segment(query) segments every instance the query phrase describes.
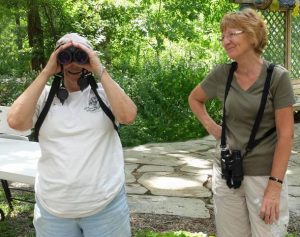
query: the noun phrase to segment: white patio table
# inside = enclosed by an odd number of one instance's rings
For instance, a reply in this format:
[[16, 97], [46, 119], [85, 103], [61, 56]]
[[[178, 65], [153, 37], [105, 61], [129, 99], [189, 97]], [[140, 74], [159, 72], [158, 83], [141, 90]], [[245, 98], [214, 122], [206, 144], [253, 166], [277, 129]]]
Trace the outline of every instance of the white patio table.
[[0, 138], [0, 178], [5, 194], [6, 198], [11, 209], [13, 208], [11, 201], [16, 198], [12, 197], [9, 186], [7, 181], [19, 182], [31, 185], [34, 185], [36, 172], [37, 162], [41, 154], [40, 147], [38, 143], [29, 141], [19, 140]]

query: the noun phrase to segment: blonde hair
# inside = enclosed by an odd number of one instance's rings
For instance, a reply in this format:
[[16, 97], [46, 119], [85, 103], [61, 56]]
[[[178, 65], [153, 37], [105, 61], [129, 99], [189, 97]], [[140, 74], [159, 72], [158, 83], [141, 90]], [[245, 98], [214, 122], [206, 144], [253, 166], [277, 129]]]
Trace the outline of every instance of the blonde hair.
[[245, 32], [245, 33], [253, 44], [254, 49], [257, 54], [261, 55], [267, 43], [268, 39], [268, 33], [267, 26], [262, 16], [254, 10], [250, 8], [246, 8], [240, 11], [228, 13], [224, 16], [221, 22], [220, 27], [221, 32], [225, 32], [227, 28], [237, 28]]

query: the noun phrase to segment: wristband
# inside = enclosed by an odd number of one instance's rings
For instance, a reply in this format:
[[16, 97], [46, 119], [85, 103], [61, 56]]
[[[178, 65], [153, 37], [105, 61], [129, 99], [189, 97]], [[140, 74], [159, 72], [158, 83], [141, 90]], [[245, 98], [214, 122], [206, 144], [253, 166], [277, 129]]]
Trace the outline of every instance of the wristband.
[[271, 180], [277, 182], [281, 184], [283, 184], [283, 181], [278, 178], [271, 176], [270, 175], [269, 180]]

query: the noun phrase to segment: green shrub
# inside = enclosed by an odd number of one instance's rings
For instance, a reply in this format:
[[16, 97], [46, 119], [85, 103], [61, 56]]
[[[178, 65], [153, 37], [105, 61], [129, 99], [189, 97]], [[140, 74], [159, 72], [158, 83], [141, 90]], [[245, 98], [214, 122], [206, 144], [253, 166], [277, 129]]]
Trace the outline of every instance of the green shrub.
[[0, 75], [0, 105], [7, 105], [7, 106], [11, 105], [16, 98], [25, 90], [36, 76], [36, 72], [30, 72], [32, 73], [25, 74], [22, 76], [18, 77], [10, 75]]
[[[129, 95], [137, 105], [138, 109], [138, 115], [136, 120], [131, 126], [122, 126], [120, 130], [120, 135], [124, 146], [132, 146], [152, 142], [163, 142], [182, 141], [204, 136], [206, 131], [192, 113], [188, 104], [188, 96], [191, 91], [204, 77], [208, 68], [204, 65], [194, 65], [188, 64], [182, 59], [171, 64], [163, 63], [149, 62], [141, 68], [133, 68], [125, 72], [121, 69], [112, 69], [110, 72], [114, 78]], [[17, 77], [4, 75], [0, 76], [0, 105], [11, 105], [16, 98], [25, 90], [36, 76], [36, 72]], [[208, 110], [212, 117], [218, 121], [220, 120], [220, 105], [218, 101], [210, 101], [207, 106]]]
[[[122, 127], [120, 133], [124, 145], [129, 146], [143, 143], [154, 142], [164, 142], [181, 141], [203, 136], [207, 133], [192, 113], [188, 104], [188, 97], [192, 89], [201, 81], [207, 69], [203, 67], [193, 68], [189, 65], [186, 65], [184, 61], [180, 61], [170, 65], [166, 64], [148, 63], [144, 68], [131, 74], [128, 71], [125, 75], [121, 72], [113, 72], [115, 78], [124, 89], [131, 97], [138, 107], [138, 115], [137, 119], [133, 125]], [[219, 104], [216, 100], [208, 104], [209, 110], [212, 116], [218, 120], [220, 117]]]

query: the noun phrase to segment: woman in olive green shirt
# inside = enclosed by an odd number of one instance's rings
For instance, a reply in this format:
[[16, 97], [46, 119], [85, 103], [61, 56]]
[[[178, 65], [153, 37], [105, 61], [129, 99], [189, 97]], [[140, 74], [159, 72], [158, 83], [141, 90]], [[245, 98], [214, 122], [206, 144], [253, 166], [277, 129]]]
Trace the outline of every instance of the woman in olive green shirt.
[[[217, 233], [218, 237], [273, 236], [283, 236], [286, 232], [289, 216], [287, 203], [288, 195], [285, 175], [291, 151], [293, 136], [293, 109], [294, 97], [288, 71], [283, 67], [276, 65], [273, 72], [265, 109], [256, 137], [262, 137], [271, 127], [276, 127], [276, 131], [267, 137], [243, 158], [243, 167], [244, 177], [241, 185], [238, 189], [229, 188], [226, 184], [226, 180], [221, 178], [220, 155], [214, 164], [213, 181], [213, 188]], [[267, 73], [267, 69], [270, 63], [262, 58], [261, 54], [267, 42], [267, 28], [261, 16], [252, 9], [245, 9], [238, 12], [229, 13], [224, 16], [220, 26], [222, 34], [220, 41], [229, 58], [235, 61], [237, 65], [226, 101], [226, 139], [228, 146], [231, 150], [240, 150], [244, 155], [260, 103]], [[200, 86], [196, 86], [189, 96], [189, 103], [193, 112], [209, 133], [219, 140], [222, 128], [210, 117], [205, 108], [205, 103], [208, 99], [217, 98], [224, 102], [225, 87], [231, 64], [223, 64], [215, 67], [201, 83]]]

